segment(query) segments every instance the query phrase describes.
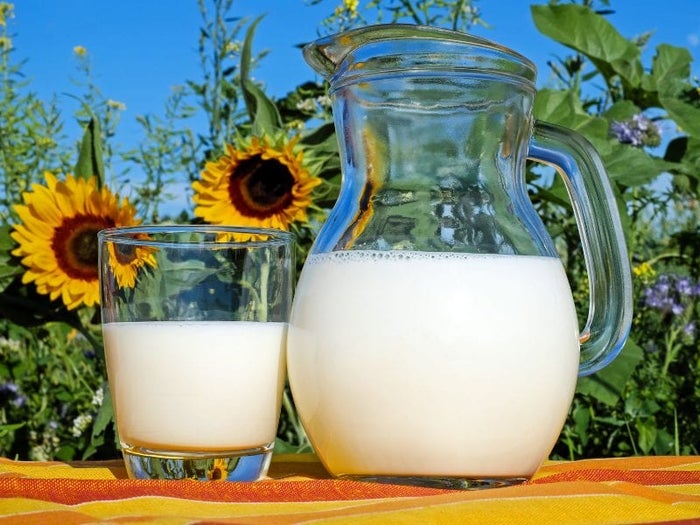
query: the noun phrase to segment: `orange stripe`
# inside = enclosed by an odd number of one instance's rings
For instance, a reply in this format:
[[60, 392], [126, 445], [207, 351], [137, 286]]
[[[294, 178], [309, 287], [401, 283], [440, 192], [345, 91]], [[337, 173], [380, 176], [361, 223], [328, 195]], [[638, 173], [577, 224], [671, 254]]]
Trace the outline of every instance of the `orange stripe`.
[[46, 525], [50, 524], [71, 525], [79, 525], [91, 523], [95, 523], [95, 518], [79, 512], [59, 510], [48, 510], [9, 516], [0, 516], [0, 525]]
[[671, 471], [635, 470], [629, 471], [606, 469], [578, 469], [558, 473], [539, 478], [529, 483], [534, 484], [555, 483], [565, 481], [592, 481], [596, 482], [623, 481], [643, 485], [669, 485], [700, 484], [700, 471]]
[[603, 469], [626, 470], [700, 470], [700, 457], [696, 456], [634, 456], [632, 457], [604, 458], [572, 461], [546, 462], [536, 474], [535, 478], [551, 473], [575, 470]]
[[412, 497], [442, 494], [451, 491], [418, 487], [372, 483], [343, 480], [273, 481], [262, 481], [253, 483], [180, 481], [150, 480], [85, 480], [67, 479], [61, 480], [17, 478], [0, 478], [0, 497], [22, 497], [65, 504], [76, 504], [89, 501], [123, 499], [141, 496], [163, 496], [204, 501], [237, 502], [302, 502]]

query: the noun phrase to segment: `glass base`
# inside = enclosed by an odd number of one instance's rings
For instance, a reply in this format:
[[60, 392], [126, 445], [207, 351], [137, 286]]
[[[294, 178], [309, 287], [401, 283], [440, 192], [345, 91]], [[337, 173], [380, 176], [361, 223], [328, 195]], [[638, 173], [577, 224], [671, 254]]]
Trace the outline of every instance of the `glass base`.
[[170, 452], [140, 447], [123, 447], [122, 453], [129, 477], [135, 479], [163, 479], [174, 480], [181, 479], [243, 481], [255, 481], [264, 477], [267, 473], [271, 461], [273, 444], [252, 449], [211, 453], [192, 453]]
[[521, 484], [529, 480], [523, 477], [503, 478], [473, 478], [451, 477], [443, 477], [435, 476], [431, 477], [415, 476], [383, 476], [361, 475], [343, 475], [342, 479], [380, 483], [403, 485], [407, 485], [430, 488], [468, 490], [477, 490], [493, 488], [498, 488]]

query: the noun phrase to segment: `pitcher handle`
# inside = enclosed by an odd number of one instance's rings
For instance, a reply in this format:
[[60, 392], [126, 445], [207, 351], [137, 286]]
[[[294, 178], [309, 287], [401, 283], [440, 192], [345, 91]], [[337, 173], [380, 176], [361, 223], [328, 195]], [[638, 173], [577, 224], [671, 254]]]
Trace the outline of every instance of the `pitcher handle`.
[[581, 239], [589, 281], [590, 303], [587, 322], [580, 333], [581, 353], [579, 369], [579, 376], [592, 374], [609, 364], [620, 352], [629, 334], [632, 317], [632, 288], [630, 268], [624, 236], [616, 201], [600, 156], [589, 142], [582, 136], [570, 130], [542, 122], [535, 122], [533, 136], [529, 145], [528, 158], [554, 167], [562, 177], [569, 195]]

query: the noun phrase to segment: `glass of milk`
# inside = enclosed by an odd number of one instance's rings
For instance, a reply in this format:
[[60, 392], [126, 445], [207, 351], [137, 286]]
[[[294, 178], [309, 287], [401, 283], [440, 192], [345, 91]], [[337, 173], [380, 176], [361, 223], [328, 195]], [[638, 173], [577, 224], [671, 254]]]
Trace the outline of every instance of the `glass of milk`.
[[288, 232], [266, 229], [179, 225], [175, 226], [147, 226], [107, 229], [98, 233], [102, 323], [108, 377], [121, 448], [130, 477], [152, 479], [223, 479], [240, 481], [257, 480], [266, 475], [277, 430], [285, 373], [285, 345], [294, 271], [293, 236]]

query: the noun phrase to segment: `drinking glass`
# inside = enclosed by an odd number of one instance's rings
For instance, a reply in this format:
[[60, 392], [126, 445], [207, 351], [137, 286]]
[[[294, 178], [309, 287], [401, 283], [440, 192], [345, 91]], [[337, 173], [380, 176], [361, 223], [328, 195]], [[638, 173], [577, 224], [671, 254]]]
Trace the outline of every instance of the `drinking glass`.
[[184, 226], [147, 226], [107, 229], [98, 233], [102, 324], [108, 377], [121, 448], [129, 477], [145, 479], [222, 479], [251, 482], [265, 476], [270, 461], [278, 424], [285, 373], [285, 343], [293, 280], [293, 236], [288, 232], [266, 229], [190, 225]]

